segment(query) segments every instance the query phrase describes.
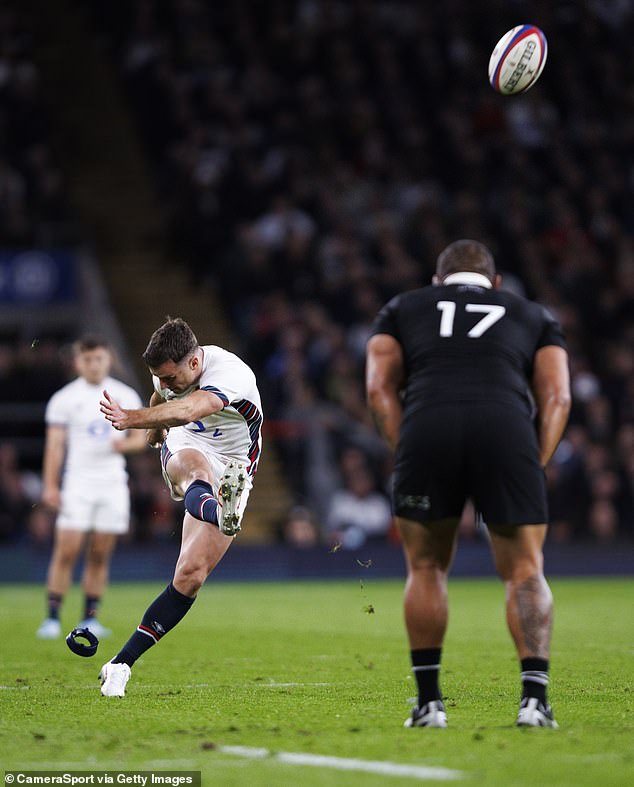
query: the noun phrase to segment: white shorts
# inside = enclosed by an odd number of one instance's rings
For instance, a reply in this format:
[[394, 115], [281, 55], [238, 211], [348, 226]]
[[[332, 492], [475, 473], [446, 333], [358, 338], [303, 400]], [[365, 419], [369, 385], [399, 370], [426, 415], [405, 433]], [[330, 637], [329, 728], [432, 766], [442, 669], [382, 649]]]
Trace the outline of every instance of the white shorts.
[[[204, 456], [211, 468], [213, 479], [212, 488], [215, 496], [217, 496], [219, 483], [229, 458], [219, 455], [214, 449], [212, 444], [181, 427], [175, 427], [170, 430], [161, 448], [161, 464], [163, 477], [173, 500], [183, 501], [185, 491], [178, 488], [171, 480], [166, 469], [169, 459], [178, 451], [186, 448], [196, 450]], [[244, 491], [241, 496], [237, 512], [241, 518], [244, 513], [252, 485], [252, 479], [247, 474]], [[245, 467], [249, 464], [246, 459], [241, 459]]]
[[57, 528], [79, 530], [84, 532], [93, 531], [101, 533], [123, 534], [128, 532], [130, 516], [130, 497], [127, 484], [119, 483], [112, 485], [102, 482], [99, 486], [71, 481], [64, 484], [61, 494], [61, 505], [56, 522]]

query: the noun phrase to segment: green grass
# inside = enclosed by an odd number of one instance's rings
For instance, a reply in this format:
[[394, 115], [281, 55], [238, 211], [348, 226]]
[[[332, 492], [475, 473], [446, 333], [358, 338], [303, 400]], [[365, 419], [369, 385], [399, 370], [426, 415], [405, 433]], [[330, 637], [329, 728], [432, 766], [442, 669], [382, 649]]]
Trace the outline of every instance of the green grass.
[[[513, 785], [634, 785], [633, 657], [634, 653], [634, 580], [572, 580], [552, 582], [557, 612], [552, 652], [552, 701], [561, 730], [520, 730], [513, 726], [518, 700], [518, 668], [504, 621], [502, 588], [495, 581], [452, 581], [450, 590], [451, 620], [444, 654], [442, 683], [448, 708], [449, 730], [403, 730], [413, 690], [401, 612], [402, 583], [372, 581], [370, 570], [364, 588], [357, 583], [208, 584], [186, 619], [135, 666], [125, 700], [101, 698], [96, 679], [98, 670], [126, 638], [162, 585], [114, 585], [107, 595], [102, 621], [114, 628], [114, 639], [102, 642], [96, 658], [78, 658], [61, 641], [41, 642], [33, 637], [43, 608], [43, 588], [28, 586], [0, 586], [3, 633], [0, 648], [0, 762], [5, 769], [201, 769], [204, 785], [298, 785], [373, 786], [414, 784], [416, 780], [237, 758], [213, 749], [212, 745], [237, 745], [458, 769], [467, 775], [462, 783], [506, 787]], [[81, 598], [75, 589], [62, 610], [65, 630], [75, 624]]]

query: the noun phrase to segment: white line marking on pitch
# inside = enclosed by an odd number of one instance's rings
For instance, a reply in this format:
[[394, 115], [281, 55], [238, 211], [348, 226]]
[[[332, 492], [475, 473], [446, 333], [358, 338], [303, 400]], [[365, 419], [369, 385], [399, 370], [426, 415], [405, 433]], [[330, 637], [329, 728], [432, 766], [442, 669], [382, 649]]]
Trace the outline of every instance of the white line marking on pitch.
[[438, 780], [455, 780], [463, 778], [463, 772], [442, 767], [437, 767], [409, 765], [383, 761], [372, 761], [302, 753], [284, 752], [273, 752], [264, 748], [237, 746], [218, 746], [215, 750], [223, 753], [251, 759], [270, 759], [287, 764], [323, 767], [344, 771], [356, 771], [386, 775]]
[[275, 688], [280, 687], [291, 687], [314, 686], [329, 686], [333, 684], [325, 682], [316, 682], [311, 683], [301, 682], [272, 682], [264, 683], [260, 682], [254, 685], [265, 687], [271, 687]]

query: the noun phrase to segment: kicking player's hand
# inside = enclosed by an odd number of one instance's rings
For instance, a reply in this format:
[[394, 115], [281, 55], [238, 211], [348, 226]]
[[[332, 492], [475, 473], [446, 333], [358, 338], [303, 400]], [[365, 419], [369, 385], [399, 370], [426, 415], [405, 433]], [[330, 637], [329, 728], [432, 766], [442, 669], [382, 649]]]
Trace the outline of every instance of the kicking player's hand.
[[103, 392], [104, 398], [100, 402], [100, 409], [107, 420], [111, 422], [115, 429], [122, 431], [130, 427], [130, 420], [129, 411], [123, 409], [110, 395], [105, 389]]
[[164, 428], [158, 428], [154, 429], [150, 429], [146, 430], [146, 439], [148, 444], [153, 448], [160, 448], [167, 436], [168, 430]]

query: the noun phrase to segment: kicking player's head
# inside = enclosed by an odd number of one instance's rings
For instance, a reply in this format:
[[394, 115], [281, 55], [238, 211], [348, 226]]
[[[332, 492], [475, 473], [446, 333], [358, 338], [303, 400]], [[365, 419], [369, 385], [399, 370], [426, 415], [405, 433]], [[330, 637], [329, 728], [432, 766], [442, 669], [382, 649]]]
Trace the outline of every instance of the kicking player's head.
[[197, 380], [202, 370], [197, 338], [187, 323], [181, 318], [168, 318], [167, 321], [153, 333], [142, 357], [153, 374], [158, 377], [163, 387], [167, 387], [177, 393], [181, 393], [191, 386]]
[[487, 247], [475, 240], [465, 239], [454, 242], [445, 248], [438, 257], [434, 279], [434, 283], [440, 283], [449, 275], [460, 272], [472, 272], [481, 274], [487, 277], [494, 286], [499, 286], [500, 278], [496, 274], [494, 258]]
[[78, 374], [90, 384], [99, 385], [110, 372], [113, 360], [113, 352], [110, 343], [103, 337], [96, 335], [84, 335], [73, 344], [73, 352], [75, 368]]

